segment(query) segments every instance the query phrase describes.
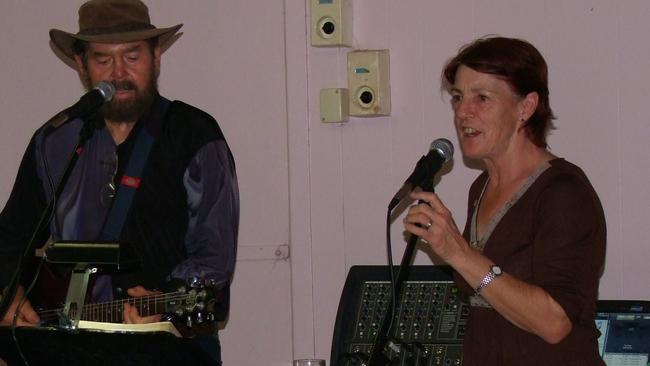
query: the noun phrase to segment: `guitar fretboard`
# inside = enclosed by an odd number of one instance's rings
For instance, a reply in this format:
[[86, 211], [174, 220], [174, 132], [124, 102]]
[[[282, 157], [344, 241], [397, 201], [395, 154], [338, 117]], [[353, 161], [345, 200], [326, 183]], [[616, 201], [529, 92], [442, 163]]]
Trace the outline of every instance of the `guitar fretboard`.
[[[120, 323], [123, 319], [123, 312], [124, 304], [129, 304], [136, 307], [141, 317], [172, 312], [182, 308], [190, 300], [190, 306], [194, 306], [193, 298], [196, 294], [177, 291], [179, 292], [175, 292], [152, 295], [98, 303], [85, 304], [81, 314], [81, 320]], [[63, 309], [52, 309], [39, 312], [42, 321], [46, 321], [55, 319], [62, 313]], [[76, 315], [77, 309], [71, 308], [68, 315], [73, 319]]]
[[[123, 318], [123, 314], [124, 304], [129, 304], [136, 307], [139, 313], [142, 317], [165, 313], [170, 306], [178, 303], [187, 298], [187, 294], [176, 292], [174, 293], [168, 293], [157, 295], [153, 295], [106, 302], [88, 304], [84, 306], [81, 316], [82, 320], [105, 322], [122, 322]], [[71, 317], [74, 317], [75, 313], [71, 310]]]

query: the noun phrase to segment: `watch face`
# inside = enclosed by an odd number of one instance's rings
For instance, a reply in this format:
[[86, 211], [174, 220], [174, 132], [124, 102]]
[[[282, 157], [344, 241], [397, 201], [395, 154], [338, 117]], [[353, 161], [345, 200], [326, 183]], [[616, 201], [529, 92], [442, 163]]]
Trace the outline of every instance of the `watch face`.
[[500, 267], [495, 265], [491, 267], [491, 271], [493, 272], [495, 276], [498, 276], [502, 274], [502, 271]]

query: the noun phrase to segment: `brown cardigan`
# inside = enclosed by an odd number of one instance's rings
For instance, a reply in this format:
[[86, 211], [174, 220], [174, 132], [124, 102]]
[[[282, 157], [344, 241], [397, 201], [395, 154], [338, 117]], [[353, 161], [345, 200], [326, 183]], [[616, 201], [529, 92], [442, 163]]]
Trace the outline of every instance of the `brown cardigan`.
[[[604, 365], [598, 354], [597, 338], [599, 334], [594, 322], [599, 280], [605, 257], [606, 229], [603, 210], [596, 193], [581, 169], [561, 158], [550, 161], [551, 167], [541, 174], [528, 190], [508, 211], [497, 225], [486, 243], [484, 254], [496, 263], [507, 273], [523, 281], [543, 288], [563, 307], [573, 324], [572, 332], [561, 342], [555, 345], [549, 344], [540, 338], [513, 325], [491, 308], [472, 307], [467, 326], [464, 341], [464, 366], [551, 365]], [[468, 220], [464, 233], [465, 239], [469, 238], [470, 220], [476, 202], [487, 177], [484, 171], [472, 185], [469, 194]], [[457, 275], [456, 280], [467, 293], [473, 295], [473, 290]]]

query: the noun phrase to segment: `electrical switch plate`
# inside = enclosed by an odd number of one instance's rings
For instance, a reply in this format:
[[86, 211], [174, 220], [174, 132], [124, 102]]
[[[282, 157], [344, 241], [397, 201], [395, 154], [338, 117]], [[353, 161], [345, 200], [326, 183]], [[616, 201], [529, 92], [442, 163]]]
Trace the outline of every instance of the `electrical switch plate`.
[[346, 122], [349, 120], [348, 101], [348, 89], [342, 88], [328, 88], [326, 89], [321, 89], [320, 94], [320, 109], [321, 121], [327, 123]]
[[349, 114], [352, 116], [375, 116], [390, 115], [391, 104], [390, 97], [389, 68], [389, 50], [365, 50], [363, 51], [352, 51], [347, 54], [348, 68], [348, 87], [350, 95], [349, 104]]
[[352, 0], [309, 0], [311, 4], [311, 45], [319, 47], [338, 46], [352, 46]]

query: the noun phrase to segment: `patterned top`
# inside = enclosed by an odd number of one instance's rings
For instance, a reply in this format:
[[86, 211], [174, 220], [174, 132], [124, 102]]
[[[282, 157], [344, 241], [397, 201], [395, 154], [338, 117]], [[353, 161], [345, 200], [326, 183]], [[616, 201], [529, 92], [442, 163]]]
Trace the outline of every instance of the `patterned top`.
[[489, 182], [489, 178], [485, 181], [479, 197], [474, 203], [474, 210], [471, 218], [470, 241], [470, 245], [477, 250], [482, 251], [492, 232], [502, 218], [508, 211], [521, 197], [535, 181], [550, 165], [546, 161], [528, 177], [526, 179], [520, 188], [503, 206], [491, 219], [486, 228], [484, 235], [478, 241], [477, 236], [477, 224], [479, 207]]

